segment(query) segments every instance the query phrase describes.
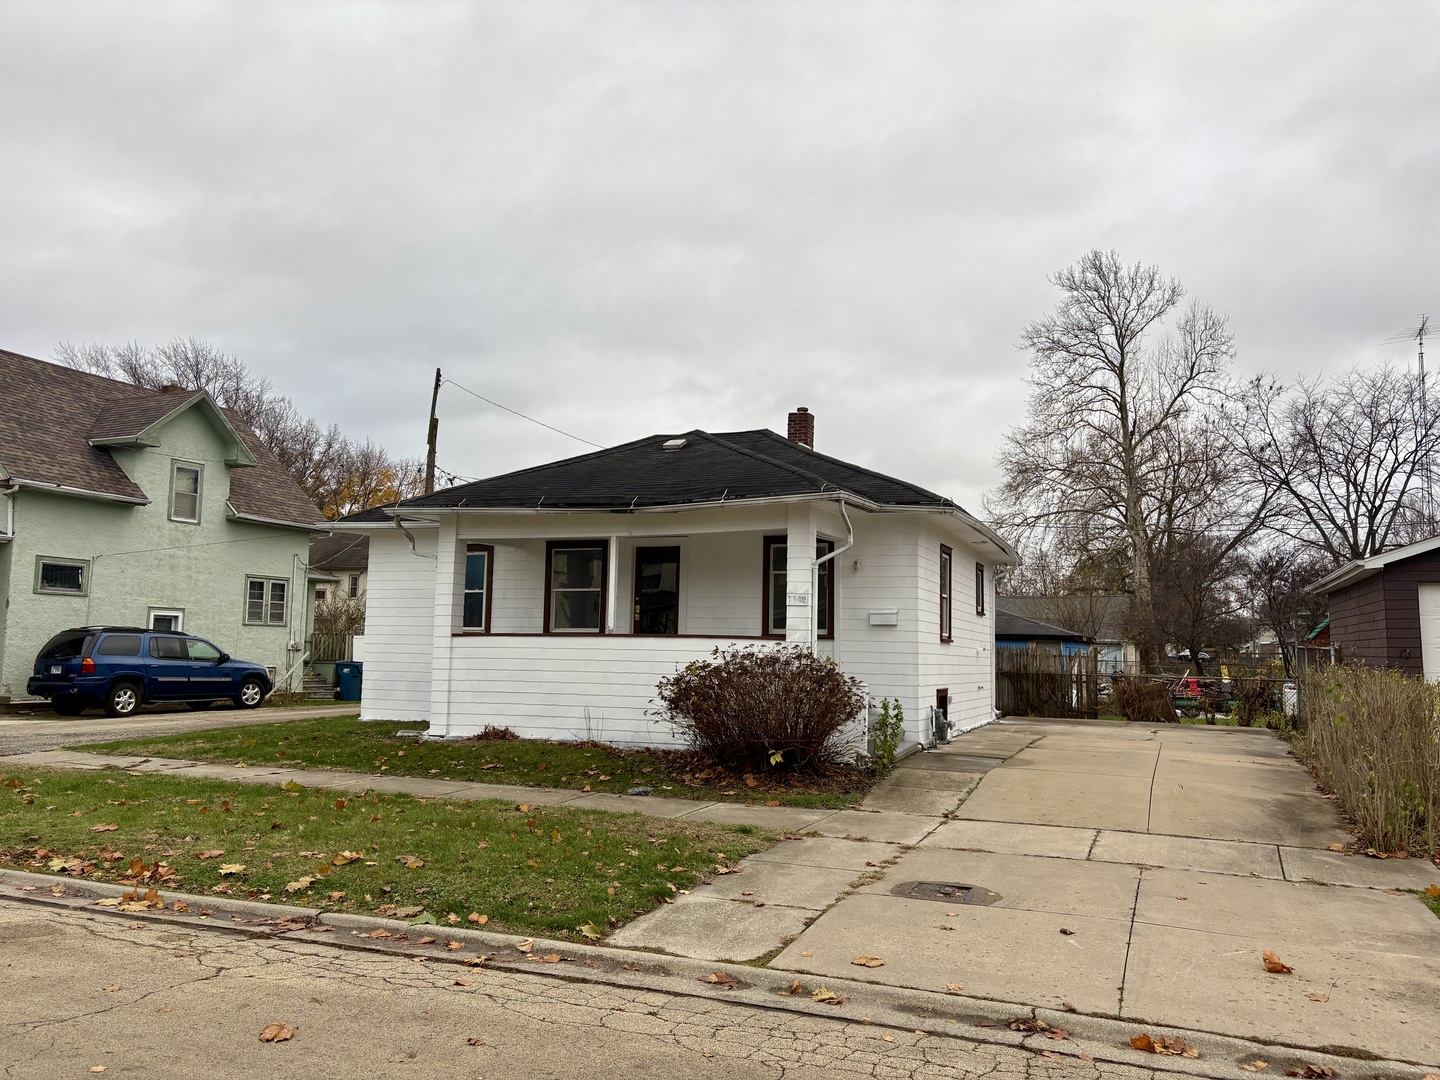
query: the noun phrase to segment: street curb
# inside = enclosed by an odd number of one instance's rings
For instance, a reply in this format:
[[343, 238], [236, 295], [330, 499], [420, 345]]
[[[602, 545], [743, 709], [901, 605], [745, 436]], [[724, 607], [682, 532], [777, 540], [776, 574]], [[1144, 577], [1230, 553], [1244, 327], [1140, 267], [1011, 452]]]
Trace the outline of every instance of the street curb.
[[[1259, 1059], [1269, 1062], [1268, 1076], [1311, 1065], [1332, 1069], [1337, 1080], [1416, 1080], [1440, 1070], [1435, 1065], [1319, 1052], [1297, 1046], [1159, 1026], [1105, 1016], [1055, 1011], [947, 992], [919, 990], [848, 979], [821, 979], [770, 968], [694, 960], [665, 954], [510, 935], [446, 925], [417, 925], [398, 920], [222, 897], [166, 892], [166, 900], [184, 902], [191, 910], [126, 912], [94, 907], [94, 901], [129, 892], [126, 886], [7, 869], [0, 872], [0, 899], [127, 920], [292, 940], [303, 943], [449, 963], [477, 978], [485, 969], [648, 990], [707, 1000], [722, 1000], [759, 1008], [1012, 1047], [1067, 1060], [1124, 1064], [1148, 1070], [1207, 1077], [1253, 1077], [1239, 1066]], [[1200, 1058], [1161, 1056], [1132, 1049], [1128, 1040], [1141, 1033], [1178, 1036], [1200, 1050]], [[1068, 1034], [1063, 1040], [1009, 1029], [1014, 1018], [1035, 1019]], [[838, 1005], [819, 1004], [810, 993], [822, 985], [844, 1001]], [[716, 972], [736, 981], [733, 990], [704, 980]], [[435, 945], [419, 945], [398, 935], [436, 936]], [[282, 918], [306, 925], [298, 930], [275, 926]], [[462, 942], [462, 949], [446, 949], [446, 940]], [[392, 937], [368, 937], [379, 930]], [[528, 953], [516, 946], [529, 941]]]

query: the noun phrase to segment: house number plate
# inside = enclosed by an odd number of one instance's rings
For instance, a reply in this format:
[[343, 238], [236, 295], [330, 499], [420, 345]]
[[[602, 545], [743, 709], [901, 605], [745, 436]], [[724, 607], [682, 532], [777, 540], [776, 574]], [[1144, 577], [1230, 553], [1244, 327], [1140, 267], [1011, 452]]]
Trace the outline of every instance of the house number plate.
[[803, 593], [787, 593], [786, 600], [787, 606], [808, 606], [810, 601], [809, 594]]

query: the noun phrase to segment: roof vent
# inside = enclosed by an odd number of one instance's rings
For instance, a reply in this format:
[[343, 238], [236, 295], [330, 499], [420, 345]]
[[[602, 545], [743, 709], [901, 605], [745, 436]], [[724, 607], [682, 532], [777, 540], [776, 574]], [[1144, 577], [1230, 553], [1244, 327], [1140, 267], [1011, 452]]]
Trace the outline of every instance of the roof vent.
[[683, 438], [675, 438], [665, 441], [662, 445], [662, 450], [667, 451], [675, 451], [680, 449], [687, 445], [687, 440]]

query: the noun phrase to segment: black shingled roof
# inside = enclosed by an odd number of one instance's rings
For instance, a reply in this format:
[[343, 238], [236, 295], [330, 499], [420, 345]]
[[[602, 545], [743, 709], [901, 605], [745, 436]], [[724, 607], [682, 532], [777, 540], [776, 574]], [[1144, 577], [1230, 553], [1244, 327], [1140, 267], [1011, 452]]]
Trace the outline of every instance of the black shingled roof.
[[1058, 626], [1004, 611], [996, 611], [996, 638], [1018, 638], [1030, 640], [1067, 640], [1081, 642], [1091, 640], [1083, 635]]
[[[917, 486], [813, 451], [770, 430], [760, 430], [712, 434], [697, 430], [676, 434], [658, 434], [600, 451], [459, 486], [404, 501], [400, 508], [502, 508], [611, 509], [644, 508], [770, 497], [847, 493], [885, 506], [954, 507], [949, 500]], [[684, 439], [685, 445], [675, 450], [662, 449], [667, 441]]]

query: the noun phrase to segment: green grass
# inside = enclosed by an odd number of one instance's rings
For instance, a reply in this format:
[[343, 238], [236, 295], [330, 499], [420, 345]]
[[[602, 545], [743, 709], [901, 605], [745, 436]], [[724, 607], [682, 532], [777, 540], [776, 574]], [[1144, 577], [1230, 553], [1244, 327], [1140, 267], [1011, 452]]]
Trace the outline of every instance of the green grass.
[[282, 764], [368, 773], [623, 793], [635, 786], [647, 786], [659, 796], [726, 802], [777, 803], [781, 805], [818, 808], [844, 808], [861, 802], [872, 781], [868, 774], [858, 769], [845, 770], [825, 778], [792, 778], [768, 771], [752, 776], [730, 774], [696, 763], [692, 755], [668, 751], [620, 750], [595, 744], [558, 743], [540, 740], [493, 741], [429, 741], [395, 735], [400, 730], [424, 730], [422, 723], [362, 722], [353, 717], [327, 717], [108, 742], [82, 747], [87, 750], [256, 765]]
[[[145, 774], [34, 769], [0, 778], [0, 865], [44, 873], [78, 872], [81, 879], [133, 884], [135, 860], [143, 860], [147, 877], [141, 888], [157, 883], [162, 899], [169, 890], [291, 903], [334, 910], [436, 920], [438, 937], [447, 925], [474, 925], [485, 915], [490, 929], [580, 940], [577, 927], [589, 923], [606, 932], [662, 903], [724, 865], [771, 845], [776, 834], [751, 827], [677, 822], [640, 816], [537, 807], [522, 810], [500, 802], [456, 803], [398, 795], [273, 788]], [[364, 856], [337, 867], [334, 857], [343, 851]]]
[[1440, 894], [1431, 896], [1428, 892], [1423, 891], [1419, 893], [1421, 901], [1438, 917], [1440, 917]]

